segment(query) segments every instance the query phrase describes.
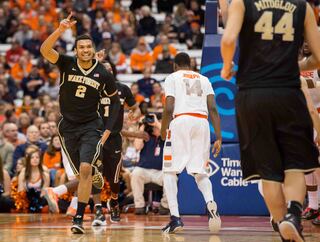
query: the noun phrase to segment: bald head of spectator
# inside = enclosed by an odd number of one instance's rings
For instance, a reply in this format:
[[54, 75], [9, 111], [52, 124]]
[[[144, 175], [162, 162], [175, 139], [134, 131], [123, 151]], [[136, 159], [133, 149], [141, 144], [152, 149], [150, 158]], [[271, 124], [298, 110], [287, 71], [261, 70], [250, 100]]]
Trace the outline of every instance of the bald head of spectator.
[[40, 134], [39, 129], [34, 125], [32, 125], [27, 128], [26, 137], [27, 135], [27, 140], [31, 143], [36, 143], [38, 142], [40, 138]]
[[3, 136], [6, 140], [12, 144], [16, 144], [16, 143], [18, 140], [18, 128], [16, 124], [14, 123], [4, 123], [2, 128]]
[[142, 6], [141, 9], [141, 13], [143, 17], [147, 17], [151, 15], [151, 10], [149, 6], [145, 5], [146, 6]]

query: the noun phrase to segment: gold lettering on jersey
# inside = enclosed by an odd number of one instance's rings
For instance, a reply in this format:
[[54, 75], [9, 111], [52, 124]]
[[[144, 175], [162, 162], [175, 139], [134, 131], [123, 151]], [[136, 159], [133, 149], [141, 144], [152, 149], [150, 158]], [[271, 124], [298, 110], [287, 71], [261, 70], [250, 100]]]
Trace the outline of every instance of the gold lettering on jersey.
[[98, 90], [100, 85], [100, 83], [90, 78], [85, 76], [73, 75], [68, 75], [68, 81], [75, 82], [87, 85], [92, 87]]
[[273, 8], [282, 10], [292, 13], [296, 10], [297, 6], [294, 4], [289, 2], [285, 2], [282, 0], [261, 0], [257, 2], [255, 2], [255, 5], [258, 11], [261, 11], [267, 9]]
[[111, 103], [110, 98], [104, 97], [105, 98], [101, 98], [101, 104], [104, 105], [109, 105]]

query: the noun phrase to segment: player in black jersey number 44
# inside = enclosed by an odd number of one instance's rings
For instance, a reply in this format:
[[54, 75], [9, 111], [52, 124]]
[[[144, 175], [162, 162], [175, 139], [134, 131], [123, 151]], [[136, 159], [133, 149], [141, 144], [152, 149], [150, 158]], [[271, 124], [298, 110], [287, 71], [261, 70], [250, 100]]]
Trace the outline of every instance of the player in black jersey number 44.
[[293, 241], [298, 242], [305, 241], [302, 233], [301, 218], [302, 206], [306, 191], [304, 173], [311, 172], [319, 166], [318, 158], [319, 152], [313, 141], [313, 126], [307, 107], [305, 98], [300, 88], [298, 54], [305, 38], [310, 47], [313, 55], [299, 65], [301, 70], [319, 68], [320, 56], [319, 34], [312, 9], [305, 0], [285, 0], [281, 1], [259, 0], [233, 0], [229, 8], [227, 24], [221, 43], [221, 51], [224, 64], [220, 75], [225, 79], [231, 79], [233, 71], [233, 60], [237, 38], [240, 33], [239, 42], [240, 52], [237, 79], [238, 92], [235, 101], [237, 121], [241, 155], [241, 165], [244, 180], [261, 179], [265, 201], [283, 241]]
[[[120, 103], [118, 93], [113, 75], [106, 70], [104, 66], [95, 59], [95, 50], [92, 39], [85, 35], [76, 37], [74, 53], [77, 56], [73, 57], [60, 54], [52, 47], [65, 30], [72, 27], [76, 22], [72, 20], [72, 12], [67, 18], [62, 20], [59, 26], [43, 43], [40, 50], [42, 55], [49, 61], [59, 67], [60, 73], [60, 82], [59, 98], [60, 110], [62, 117], [59, 123], [58, 128], [59, 134], [63, 148], [67, 156], [74, 173], [79, 176], [78, 195], [78, 203], [76, 215], [73, 219], [73, 225], [71, 229], [73, 233], [85, 233], [82, 224], [85, 207], [88, 202], [91, 190], [91, 182], [98, 188], [103, 187], [103, 179], [97, 167], [99, 163], [97, 162], [102, 146], [108, 138], [110, 134], [118, 114]], [[98, 109], [102, 92], [111, 99], [115, 107], [104, 127], [100, 114]], [[95, 176], [92, 176], [93, 167], [95, 172]], [[105, 129], [101, 138], [103, 128]]]

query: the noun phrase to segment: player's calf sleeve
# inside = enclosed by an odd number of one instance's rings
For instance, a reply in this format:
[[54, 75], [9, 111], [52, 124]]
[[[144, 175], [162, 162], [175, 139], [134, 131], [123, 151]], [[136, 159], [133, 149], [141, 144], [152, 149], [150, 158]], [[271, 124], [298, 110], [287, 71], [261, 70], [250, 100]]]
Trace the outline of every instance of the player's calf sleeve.
[[177, 185], [177, 177], [175, 173], [163, 173], [163, 181], [164, 191], [166, 194], [171, 215], [173, 216], [180, 217], [178, 207], [177, 194], [178, 190]]
[[210, 180], [208, 176], [203, 174], [197, 174], [194, 176], [198, 187], [202, 194], [204, 198], [206, 203], [210, 202], [208, 201], [213, 201], [212, 185]]

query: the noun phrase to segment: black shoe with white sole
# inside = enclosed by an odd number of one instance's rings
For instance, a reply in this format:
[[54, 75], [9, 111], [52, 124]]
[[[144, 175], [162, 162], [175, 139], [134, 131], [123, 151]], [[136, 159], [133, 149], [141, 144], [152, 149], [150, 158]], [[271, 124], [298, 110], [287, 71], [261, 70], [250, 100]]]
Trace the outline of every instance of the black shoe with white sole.
[[184, 225], [180, 217], [172, 216], [171, 215], [169, 224], [166, 225], [162, 230], [163, 233], [175, 233], [184, 229], [183, 228]]
[[302, 228], [301, 221], [298, 217], [293, 214], [288, 213], [287, 215], [286, 213], [284, 220], [280, 222], [279, 226], [279, 230], [282, 238], [289, 241], [291, 240], [297, 242], [303, 242], [305, 241], [303, 236], [302, 233]]
[[112, 223], [116, 223], [120, 222], [121, 218], [120, 220], [120, 211], [119, 204], [117, 200], [112, 199], [108, 202], [108, 206], [110, 213], [110, 220]]
[[83, 220], [82, 216], [76, 215], [73, 219], [73, 226], [72, 224], [71, 230], [73, 234], [84, 234], [85, 232], [83, 226]]
[[92, 226], [105, 226], [106, 224], [106, 219], [104, 214], [103, 213], [102, 207], [101, 209], [96, 209], [96, 211], [94, 219], [92, 223]]

